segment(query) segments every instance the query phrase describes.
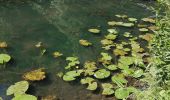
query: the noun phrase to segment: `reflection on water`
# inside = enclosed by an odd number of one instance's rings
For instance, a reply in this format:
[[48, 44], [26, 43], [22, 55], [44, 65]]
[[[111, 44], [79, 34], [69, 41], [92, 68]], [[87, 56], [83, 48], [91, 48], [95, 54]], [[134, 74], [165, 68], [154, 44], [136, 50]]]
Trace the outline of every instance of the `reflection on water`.
[[[137, 18], [147, 17], [152, 15], [152, 13], [146, 9], [136, 4], [138, 3], [142, 3], [146, 5], [152, 5], [152, 3], [145, 2], [141, 2], [141, 0], [81, 0], [39, 0], [36, 2], [30, 2], [21, 4], [13, 3], [6, 5], [3, 3], [0, 4], [0, 41], [7, 41], [9, 48], [5, 51], [0, 49], [0, 52], [8, 52], [12, 56], [13, 60], [11, 63], [6, 66], [6, 69], [0, 69], [0, 96], [2, 96], [8, 100], [5, 95], [5, 87], [17, 81], [21, 80], [21, 75], [25, 72], [34, 69], [38, 67], [45, 67], [47, 71], [48, 79], [42, 82], [37, 82], [33, 83], [29, 91], [31, 93], [38, 96], [52, 95], [56, 95], [61, 100], [113, 100], [113, 98], [107, 98], [97, 94], [98, 93], [92, 93], [89, 91], [85, 90], [85, 88], [77, 83], [67, 83], [56, 77], [56, 73], [63, 70], [65, 64], [64, 60], [66, 56], [78, 56], [83, 63], [86, 60], [96, 60], [101, 50], [100, 41], [104, 34], [101, 34], [102, 36], [96, 36], [87, 32], [87, 29], [91, 27], [100, 27], [104, 33], [107, 27], [106, 23], [110, 20], [114, 20], [114, 14], [126, 14], [129, 16], [135, 16]], [[78, 40], [83, 38], [92, 41], [95, 45], [91, 48], [86, 48], [86, 49], [78, 44]], [[40, 56], [39, 51], [34, 45], [41, 40], [47, 50], [47, 52], [44, 56]], [[54, 59], [51, 54], [56, 50], [57, 50], [63, 53], [64, 57], [58, 59]]]

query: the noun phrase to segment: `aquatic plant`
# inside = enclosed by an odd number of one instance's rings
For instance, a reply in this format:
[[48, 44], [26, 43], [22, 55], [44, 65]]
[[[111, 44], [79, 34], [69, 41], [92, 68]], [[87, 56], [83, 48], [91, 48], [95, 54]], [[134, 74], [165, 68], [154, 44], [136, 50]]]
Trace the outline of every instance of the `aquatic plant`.
[[105, 69], [101, 69], [97, 71], [94, 73], [94, 75], [97, 79], [101, 79], [108, 78], [110, 75], [110, 71], [108, 71]]
[[102, 85], [103, 89], [102, 94], [105, 95], [112, 95], [114, 92], [114, 88], [112, 84], [108, 83], [103, 83]]
[[67, 57], [66, 60], [70, 62], [68, 64], [65, 68], [65, 69], [78, 68], [78, 66], [80, 63], [77, 57]]
[[7, 54], [0, 54], [0, 64], [3, 64], [9, 62], [11, 60], [11, 56]]
[[37, 81], [42, 80], [46, 78], [44, 70], [44, 68], [39, 68], [39, 69], [28, 72], [22, 75], [24, 76], [22, 76], [25, 80], [32, 81]]
[[89, 32], [97, 34], [98, 33], [100, 33], [100, 30], [98, 29], [88, 29]]
[[80, 40], [79, 41], [80, 45], [85, 46], [89, 46], [93, 44], [88, 41], [83, 39], [82, 39]]
[[9, 95], [13, 95], [14, 93], [14, 98], [13, 96], [12, 100], [37, 100], [37, 97], [36, 97], [32, 95], [26, 94], [26, 90], [27, 91], [29, 87], [29, 83], [26, 81], [21, 81], [17, 82], [13, 85], [12, 85], [7, 89], [6, 94]]
[[9, 45], [5, 42], [0, 42], [0, 48], [7, 48], [8, 46]]
[[56, 50], [53, 54], [53, 57], [56, 58], [57, 58], [63, 55], [63, 54], [57, 51]]
[[96, 83], [94, 79], [90, 77], [85, 77], [87, 78], [81, 79], [81, 84], [88, 84], [88, 85], [87, 89], [90, 90], [96, 90], [97, 88], [97, 81]]
[[76, 77], [80, 76], [83, 71], [84, 70], [78, 70], [74, 71], [70, 71], [66, 72], [63, 76], [63, 80], [66, 81], [72, 81], [76, 79]]

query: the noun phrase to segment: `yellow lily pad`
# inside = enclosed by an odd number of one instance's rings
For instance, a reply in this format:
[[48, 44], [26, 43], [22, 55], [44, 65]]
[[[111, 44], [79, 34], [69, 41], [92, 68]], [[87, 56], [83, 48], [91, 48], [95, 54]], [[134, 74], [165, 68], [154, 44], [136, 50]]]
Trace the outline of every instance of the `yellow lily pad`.
[[139, 31], [142, 32], [147, 32], [150, 31], [146, 28], [140, 28]]
[[7, 48], [8, 46], [6, 42], [0, 42], [0, 48]]
[[155, 26], [150, 26], [147, 28], [153, 31], [155, 31], [159, 30], [159, 27]]
[[154, 35], [152, 34], [147, 33], [144, 35], [140, 35], [139, 37], [147, 41], [153, 40], [152, 39]]
[[112, 40], [104, 39], [102, 41], [101, 39], [101, 44], [105, 46], [108, 45], [112, 45], [113, 43], [113, 41]]
[[113, 50], [113, 51], [116, 56], [121, 55], [119, 56], [123, 56], [129, 53], [127, 53], [127, 52], [121, 49], [117, 49]]
[[28, 72], [23, 75], [23, 77], [25, 80], [34, 81], [38, 81], [42, 80], [46, 78], [44, 70], [44, 68], [39, 68], [39, 69]]
[[137, 22], [137, 19], [135, 18], [128, 18], [128, 21], [133, 22]]
[[83, 46], [89, 46], [93, 44], [89, 42], [89, 41], [81, 39], [80, 41], [79, 39], [79, 43]]
[[142, 21], [152, 23], [156, 23], [156, 20], [151, 18], [143, 18]]
[[54, 58], [57, 58], [63, 55], [63, 54], [57, 51], [56, 50], [53, 54]]
[[129, 17], [126, 15], [117, 15], [119, 14], [115, 15], [116, 17], [124, 19]]
[[95, 29], [88, 29], [89, 32], [94, 33], [100, 33], [100, 31], [101, 30], [97, 29], [93, 28]]

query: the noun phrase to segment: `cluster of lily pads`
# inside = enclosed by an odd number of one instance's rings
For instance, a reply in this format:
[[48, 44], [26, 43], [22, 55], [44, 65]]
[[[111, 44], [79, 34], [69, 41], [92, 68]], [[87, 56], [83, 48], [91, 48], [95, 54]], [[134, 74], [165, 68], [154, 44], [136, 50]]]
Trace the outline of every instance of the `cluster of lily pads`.
[[[147, 50], [149, 50], [146, 48], [149, 48], [149, 43], [145, 44], [145, 48], [144, 46], [142, 47], [140, 42], [138, 41], [144, 41], [148, 42], [152, 39], [154, 35], [152, 33], [148, 33], [154, 31], [158, 29], [154, 24], [155, 24], [155, 20], [151, 18], [144, 18], [140, 20], [139, 20], [135, 18], [131, 18], [126, 15], [116, 15], [117, 19], [121, 20], [121, 22], [119, 21], [109, 21], [108, 24], [109, 29], [107, 29], [108, 34], [103, 37], [105, 38], [101, 40], [101, 44], [104, 51], [101, 52], [100, 58], [96, 61], [86, 61], [82, 67], [78, 58], [79, 57], [67, 57], [68, 64], [65, 68], [66, 72], [62, 75], [60, 72], [60, 77], [62, 77], [64, 81], [71, 82], [69, 81], [79, 80], [80, 78], [80, 82], [81, 84], [85, 84], [87, 85], [87, 89], [93, 91], [97, 90], [97, 88], [102, 88], [102, 95], [114, 95], [118, 99], [125, 99], [129, 97], [129, 95], [138, 91], [135, 87], [127, 85], [129, 83], [127, 79], [129, 77], [136, 79], [139, 79], [143, 77], [145, 67], [151, 60], [151, 58]], [[80, 41], [79, 39], [79, 44], [86, 47], [93, 45], [95, 45], [87, 40], [81, 39]], [[89, 29], [87, 30], [91, 33], [97, 34], [101, 34], [101, 30], [97, 28], [92, 28], [94, 29]], [[120, 27], [130, 28], [129, 32], [120, 33], [118, 29]], [[138, 27], [138, 33], [132, 33], [134, 27]], [[119, 39], [119, 37], [123, 35], [126, 40], [123, 40]], [[110, 80], [109, 82], [107, 81], [99, 81], [102, 80]], [[135, 35], [138, 34], [138, 36]]]

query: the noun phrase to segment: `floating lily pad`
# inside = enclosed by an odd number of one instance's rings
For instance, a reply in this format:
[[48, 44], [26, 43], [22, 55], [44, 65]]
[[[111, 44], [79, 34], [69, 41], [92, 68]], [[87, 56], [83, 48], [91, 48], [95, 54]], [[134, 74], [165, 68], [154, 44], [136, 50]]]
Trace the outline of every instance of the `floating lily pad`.
[[42, 42], [38, 42], [38, 43], [34, 46], [38, 48], [42, 47]]
[[29, 83], [26, 81], [19, 81], [21, 82], [16, 82], [15, 84], [10, 86], [7, 90], [6, 93], [7, 95], [11, 95], [14, 94], [15, 96], [25, 94], [25, 93], [28, 89], [29, 87]]
[[150, 31], [146, 28], [140, 28], [139, 31], [142, 32], [147, 32]]
[[143, 20], [141, 21], [152, 23], [156, 23], [156, 20], [151, 18], [144, 18], [140, 20]]
[[11, 60], [11, 56], [7, 54], [0, 54], [0, 64], [3, 64], [9, 62]]
[[100, 30], [98, 29], [88, 29], [89, 32], [94, 33], [100, 33]]
[[89, 41], [81, 39], [80, 41], [79, 39], [79, 43], [83, 46], [89, 46], [93, 44], [89, 42]]
[[96, 83], [94, 79], [90, 77], [85, 77], [87, 78], [81, 79], [81, 84], [88, 84], [88, 85], [87, 89], [90, 90], [96, 90], [97, 88], [97, 81]]
[[108, 78], [110, 75], [110, 71], [108, 71], [105, 69], [101, 69], [97, 71], [96, 71], [94, 75], [97, 79], [101, 79]]
[[132, 75], [134, 73], [134, 69], [126, 68], [125, 68], [122, 70], [121, 71], [125, 76]]
[[110, 50], [112, 46], [113, 47], [116, 45], [109, 45], [101, 47], [104, 48], [106, 50]]
[[84, 68], [84, 72], [85, 76], [88, 75], [93, 75], [95, 70], [97, 69], [96, 63], [95, 62], [91, 62], [87, 61], [86, 63], [85, 61]]
[[128, 18], [128, 21], [133, 22], [137, 22], [137, 19], [135, 18]]
[[113, 33], [110, 33], [104, 37], [109, 40], [115, 40], [117, 36], [118, 35], [111, 34]]
[[115, 15], [116, 17], [124, 19], [129, 17], [126, 15], [117, 15], [119, 14]]
[[5, 42], [0, 42], [0, 48], [7, 48], [8, 46], [9, 45]]
[[144, 28], [148, 26], [149, 25], [141, 24], [136, 25], [140, 28]]
[[113, 86], [112, 84], [108, 83], [104, 83], [102, 84], [103, 90], [102, 94], [105, 95], [112, 95], [114, 93]]
[[143, 52], [144, 50], [144, 49], [140, 47], [140, 44], [134, 41], [131, 42], [132, 51], [138, 53], [139, 52]]
[[159, 30], [159, 27], [158, 26], [150, 26], [147, 28], [153, 31], [155, 31]]
[[117, 99], [124, 99], [128, 98], [129, 94], [130, 94], [128, 90], [125, 88], [118, 88], [117, 90], [116, 88], [115, 95]]
[[113, 34], [117, 34], [119, 32], [115, 29], [107, 29], [108, 32]]
[[142, 76], [144, 72], [142, 71], [144, 70], [140, 69], [136, 71], [135, 71], [132, 76], [136, 78], [138, 78]]
[[109, 20], [108, 25], [113, 26], [118, 26], [129, 27], [133, 27], [134, 25], [134, 23], [130, 23], [118, 22], [114, 21], [110, 21]]
[[57, 51], [56, 50], [53, 54], [54, 58], [57, 58], [63, 55], [63, 54]]
[[110, 64], [110, 63], [112, 59], [112, 57], [107, 53], [102, 52], [101, 55], [103, 56], [98, 60], [104, 64]]
[[134, 58], [133, 57], [129, 57], [121, 56], [119, 60], [119, 62], [123, 64], [124, 65], [130, 65], [134, 63]]
[[77, 57], [67, 57], [66, 60], [70, 62], [68, 64], [65, 68], [65, 69], [78, 68], [78, 66], [80, 63], [80, 62]]
[[147, 41], [153, 40], [152, 39], [154, 35], [152, 34], [147, 33], [144, 35], [140, 35], [139, 37]]
[[32, 95], [27, 94], [23, 94], [23, 95], [16, 96], [13, 98], [11, 99], [14, 100], [37, 100], [37, 97], [36, 97]]
[[104, 39], [102, 41], [101, 39], [101, 44], [105, 46], [108, 45], [112, 45], [113, 43], [113, 41], [112, 40]]
[[121, 55], [119, 56], [123, 56], [129, 53], [127, 53], [127, 52], [121, 49], [114, 49], [114, 51], [113, 51], [116, 56]]
[[129, 27], [133, 27], [134, 25], [134, 23], [124, 23], [119, 26]]
[[130, 32], [125, 32], [124, 35], [126, 37], [133, 37]]
[[80, 76], [83, 71], [84, 70], [78, 70], [76, 71], [70, 71], [64, 74], [63, 79], [65, 81], [72, 81], [76, 79], [76, 77]]
[[123, 74], [120, 74], [112, 76], [112, 78], [111, 78], [113, 83], [117, 84], [119, 87], [124, 87], [124, 83], [125, 85], [128, 81], [125, 79]]
[[113, 64], [111, 65], [106, 66], [108, 65], [105, 66], [105, 67], [110, 70], [114, 71], [115, 69], [116, 71], [118, 66]]
[[23, 78], [26, 80], [33, 81], [37, 81], [42, 80], [46, 78], [44, 70], [44, 68], [39, 68], [39, 69], [28, 72], [23, 75]]

